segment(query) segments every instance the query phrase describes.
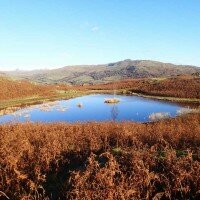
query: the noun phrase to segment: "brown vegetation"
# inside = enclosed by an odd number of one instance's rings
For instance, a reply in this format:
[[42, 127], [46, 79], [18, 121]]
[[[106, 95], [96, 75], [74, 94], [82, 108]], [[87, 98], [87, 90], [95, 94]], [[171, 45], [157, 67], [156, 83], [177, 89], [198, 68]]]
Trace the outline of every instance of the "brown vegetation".
[[0, 198], [21, 199], [114, 199], [199, 199], [200, 195], [200, 114], [187, 115], [187, 116], [164, 120], [159, 122], [142, 124], [130, 122], [117, 123], [113, 122], [67, 124], [63, 123], [47, 124], [28, 124], [4, 125], [0, 125]]
[[55, 88], [54, 86], [46, 86], [33, 84], [27, 81], [14, 81], [10, 79], [2, 77], [0, 77], [0, 100], [6, 100], [20, 98], [28, 97], [33, 96], [49, 96], [53, 94], [54, 92], [52, 91], [56, 89]]
[[12, 99], [23, 98], [33, 96], [40, 96], [42, 97], [55, 95], [56, 91], [61, 90], [59, 91], [78, 90], [82, 91], [91, 90], [96, 90], [97, 92], [100, 90], [113, 90], [113, 84], [116, 84], [118, 90], [124, 90], [125, 93], [138, 93], [155, 96], [163, 96], [183, 98], [195, 98], [200, 99], [200, 77], [191, 76], [183, 76], [171, 78], [151, 79], [144, 78], [142, 79], [133, 79], [123, 80], [113, 83], [102, 84], [92, 85], [77, 86], [59, 85], [39, 85], [31, 83], [27, 81], [15, 81], [6, 78], [0, 77], [0, 100], [8, 100]]
[[[187, 75], [189, 76], [183, 76], [171, 78], [153, 79], [134, 79], [122, 80], [116, 83], [118, 87], [118, 89], [127, 89], [131, 92], [139, 93], [158, 96], [178, 97], [179, 98], [196, 98], [200, 99], [200, 77], [196, 77]], [[100, 90], [112, 90], [113, 88], [113, 83], [109, 83], [107, 84], [94, 85], [88, 86], [84, 86], [85, 89]]]

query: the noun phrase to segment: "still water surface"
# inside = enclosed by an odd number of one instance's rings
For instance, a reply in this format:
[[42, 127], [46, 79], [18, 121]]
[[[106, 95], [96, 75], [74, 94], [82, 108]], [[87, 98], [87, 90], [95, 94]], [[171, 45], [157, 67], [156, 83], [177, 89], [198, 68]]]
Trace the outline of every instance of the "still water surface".
[[[108, 104], [104, 103], [104, 99], [113, 98], [113, 95], [101, 94], [95, 95], [89, 95], [68, 100], [64, 100], [38, 105], [32, 106], [28, 108], [24, 108], [15, 112], [11, 114], [0, 116], [0, 123], [13, 122], [23, 122], [27, 121], [36, 122], [71, 122], [100, 121], [112, 120], [121, 121], [127, 120], [132, 121], [143, 122], [152, 121], [149, 117], [152, 113], [168, 113], [169, 117], [173, 117], [177, 115], [177, 111], [184, 107], [183, 105], [176, 103], [169, 102], [165, 101], [161, 101], [150, 99], [134, 96], [130, 96], [116, 95], [116, 98], [120, 99], [120, 102], [117, 104]], [[81, 106], [77, 106], [80, 102]]]

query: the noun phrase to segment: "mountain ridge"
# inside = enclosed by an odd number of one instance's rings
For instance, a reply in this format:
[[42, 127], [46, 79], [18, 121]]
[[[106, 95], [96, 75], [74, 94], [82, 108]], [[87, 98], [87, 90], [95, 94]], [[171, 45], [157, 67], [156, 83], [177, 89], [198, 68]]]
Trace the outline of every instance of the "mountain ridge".
[[114, 80], [118, 80], [128, 78], [138, 78], [159, 77], [174, 76], [184, 74], [191, 74], [200, 73], [200, 68], [196, 66], [190, 65], [177, 65], [170, 63], [165, 63], [157, 61], [147, 60], [135, 60], [127, 59], [125, 60], [106, 64], [90, 65], [75, 65], [65, 66], [61, 68], [44, 70], [22, 71], [19, 70], [7, 72], [3, 71], [4, 74], [15, 77], [20, 79], [32, 81], [37, 83], [48, 84], [61, 84], [65, 83], [72, 84], [83, 84], [104, 83], [109, 82]]

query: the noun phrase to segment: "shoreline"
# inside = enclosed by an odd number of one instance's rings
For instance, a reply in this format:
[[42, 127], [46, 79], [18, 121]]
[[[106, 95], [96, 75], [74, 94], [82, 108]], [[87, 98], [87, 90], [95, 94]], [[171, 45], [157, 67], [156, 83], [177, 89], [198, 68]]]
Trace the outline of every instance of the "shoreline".
[[[18, 107], [19, 109], [23, 107], [40, 104], [59, 100], [66, 100], [71, 99], [82, 96], [92, 94], [111, 94], [114, 92], [110, 90], [82, 90], [84, 91], [76, 90], [72, 90], [65, 93], [58, 93], [58, 95], [43, 97], [29, 97], [18, 99], [10, 100], [6, 100], [0, 101], [1, 105], [0, 106], [0, 111], [12, 108], [14, 108]], [[124, 95], [135, 96], [152, 99], [181, 103], [200, 104], [200, 99], [192, 98], [185, 98], [171, 97], [155, 96], [146, 94], [130, 92], [130, 91], [123, 89], [122, 89], [115, 92], [119, 95]]]
[[[157, 96], [145, 94], [139, 93], [130, 92], [130, 91], [123, 89], [116, 91], [116, 94], [120, 95], [124, 95], [135, 96], [146, 98], [159, 100], [175, 102], [180, 103], [187, 103], [196, 104], [200, 104], [200, 99], [192, 98], [187, 98], [171, 97]], [[107, 94], [111, 94], [114, 92], [110, 90], [91, 90], [93, 91], [89, 91], [96, 94], [100, 93]]]
[[82, 96], [87, 94], [88, 93], [77, 91], [69, 91], [68, 93], [64, 93], [53, 96], [41, 97], [33, 97], [27, 98], [29, 97], [19, 99], [9, 100], [0, 101], [1, 104], [2, 102], [2, 105], [0, 105], [0, 111], [6, 110], [12, 108], [16, 108], [16, 107], [20, 109], [27, 106], [43, 104], [43, 103], [56, 101], [61, 100], [66, 100]]
[[192, 98], [186, 98], [170, 97], [155, 96], [151, 95], [146, 95], [139, 93], [132, 93], [132, 95], [146, 98], [155, 99], [159, 100], [170, 101], [180, 103], [189, 103], [200, 104], [200, 99]]

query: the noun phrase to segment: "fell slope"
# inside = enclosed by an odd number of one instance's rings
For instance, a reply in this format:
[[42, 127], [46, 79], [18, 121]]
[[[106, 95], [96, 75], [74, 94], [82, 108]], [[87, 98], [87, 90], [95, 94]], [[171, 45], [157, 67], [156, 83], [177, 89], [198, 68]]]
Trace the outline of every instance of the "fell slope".
[[21, 98], [32, 96], [48, 96], [54, 93], [52, 89], [51, 86], [46, 86], [34, 84], [27, 81], [18, 81], [7, 78], [2, 76], [1, 78], [0, 76], [0, 100], [5, 100]]
[[7, 72], [8, 75], [16, 77], [22, 79], [30, 80], [39, 83], [57, 84], [66, 83], [72, 84], [97, 83], [105, 83], [126, 78], [134, 78], [157, 77], [161, 77], [178, 75], [183, 74], [191, 74], [200, 73], [200, 68], [194, 66], [180, 65], [176, 65], [168, 63], [164, 63], [155, 61], [143, 60], [131, 60], [127, 60], [121, 61], [115, 63], [111, 63], [102, 65], [91, 65], [69, 66], [52, 70], [38, 70], [29, 72], [25, 71], [19, 71]]
[[132, 92], [146, 95], [159, 96], [166, 97], [187, 98], [193, 98], [200, 99], [200, 77], [194, 76], [185, 75], [183, 76], [179, 76], [167, 78], [148, 78], [134, 79], [130, 79], [122, 80], [110, 83], [103, 84], [91, 85], [81, 87], [77, 87], [77, 89], [83, 90], [84, 89], [93, 90], [97, 90], [97, 92], [100, 90], [109, 90], [113, 91], [113, 86], [115, 90], [121, 90], [125, 89], [127, 91], [132, 93]]

